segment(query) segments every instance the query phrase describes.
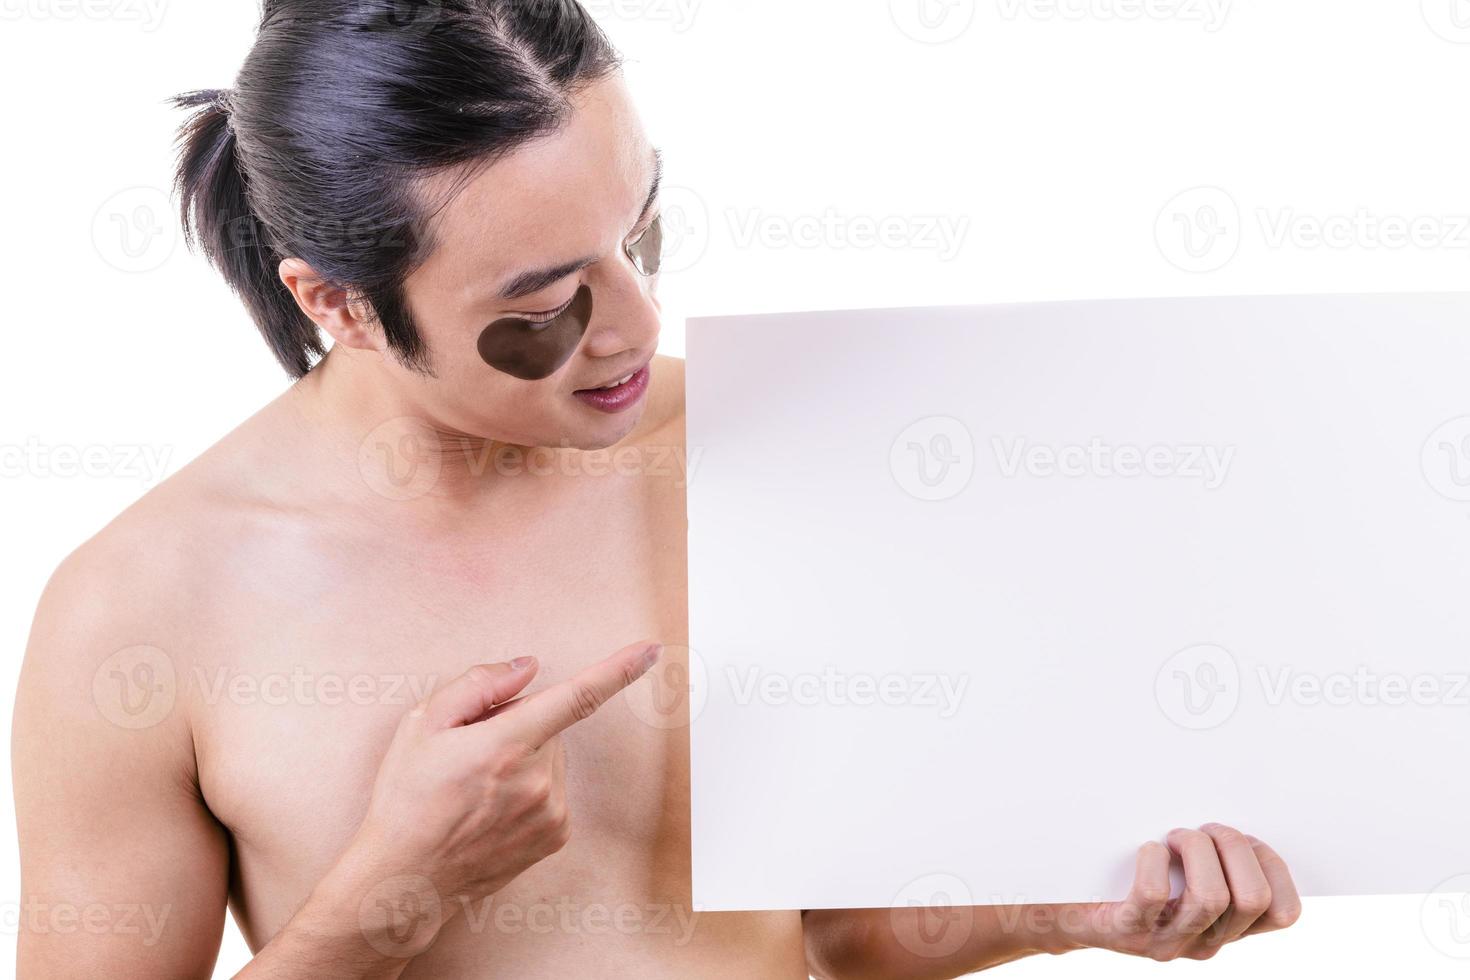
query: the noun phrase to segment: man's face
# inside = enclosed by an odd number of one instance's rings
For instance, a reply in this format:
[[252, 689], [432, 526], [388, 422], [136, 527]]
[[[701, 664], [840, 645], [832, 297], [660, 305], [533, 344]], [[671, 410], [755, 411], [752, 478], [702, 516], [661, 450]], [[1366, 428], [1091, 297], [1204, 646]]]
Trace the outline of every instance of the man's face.
[[[432, 377], [392, 364], [436, 425], [469, 435], [524, 446], [603, 448], [624, 439], [640, 419], [646, 399], [647, 368], [655, 352], [660, 324], [650, 249], [658, 236], [657, 161], [618, 74], [584, 89], [575, 100], [575, 113], [561, 131], [523, 147], [477, 173], [437, 216], [435, 252], [407, 283], [407, 300], [428, 350]], [[597, 391], [631, 374], [634, 380], [615, 389]]]

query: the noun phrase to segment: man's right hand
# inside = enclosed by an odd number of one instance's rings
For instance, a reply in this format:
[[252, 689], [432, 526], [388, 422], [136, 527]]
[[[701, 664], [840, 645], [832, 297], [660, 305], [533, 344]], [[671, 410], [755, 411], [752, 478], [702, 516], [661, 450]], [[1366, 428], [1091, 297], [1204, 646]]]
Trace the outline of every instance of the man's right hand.
[[[498, 891], [526, 869], [564, 847], [572, 831], [564, 789], [565, 757], [559, 733], [592, 716], [600, 706], [655, 665], [662, 648], [656, 643], [636, 643], [548, 689], [519, 699], [539, 669], [534, 658], [476, 666], [435, 692], [403, 717], [378, 771], [367, 813], [346, 853], [324, 883], [340, 913], [358, 897], [358, 925], [374, 948], [411, 959], [430, 946], [444, 920], [463, 902], [475, 902]], [[414, 907], [433, 927], [406, 934], [395, 916]], [[443, 903], [435, 915], [423, 916], [422, 903]]]

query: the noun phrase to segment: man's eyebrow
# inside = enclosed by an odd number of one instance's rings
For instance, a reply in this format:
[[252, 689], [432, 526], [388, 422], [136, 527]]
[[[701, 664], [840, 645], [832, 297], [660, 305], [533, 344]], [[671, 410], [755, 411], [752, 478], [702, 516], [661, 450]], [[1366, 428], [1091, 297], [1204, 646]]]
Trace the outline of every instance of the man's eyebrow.
[[[577, 272], [597, 261], [597, 257], [587, 257], [550, 268], [523, 272], [511, 278], [499, 292], [502, 300], [514, 300], [540, 291], [568, 276]], [[653, 176], [651, 180], [649, 193], [640, 213], [640, 218], [646, 217], [658, 196], [664, 171], [661, 150], [653, 148]]]
[[656, 146], [653, 150], [653, 174], [650, 184], [650, 190], [648, 196], [640, 213], [640, 217], [646, 217], [658, 196], [660, 190], [664, 172], [664, 165], [661, 151]]
[[524, 272], [511, 279], [501, 292], [501, 298], [505, 300], [515, 300], [540, 291], [595, 262], [596, 258], [585, 258], [551, 268]]

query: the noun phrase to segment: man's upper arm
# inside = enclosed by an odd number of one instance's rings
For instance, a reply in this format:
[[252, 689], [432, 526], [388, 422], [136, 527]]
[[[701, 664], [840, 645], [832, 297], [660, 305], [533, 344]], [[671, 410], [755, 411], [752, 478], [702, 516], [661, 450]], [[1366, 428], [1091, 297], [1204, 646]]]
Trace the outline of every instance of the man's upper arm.
[[112, 565], [89, 544], [63, 564], [47, 587], [33, 625], [15, 707], [12, 752], [22, 877], [18, 948], [21, 978], [146, 977], [155, 980], [209, 976], [218, 952], [227, 893], [229, 850], [225, 834], [199, 797], [192, 738], [181, 693], [184, 677], [170, 654], [152, 645], [170, 634], [170, 623], [150, 623], [149, 605], [129, 567]]

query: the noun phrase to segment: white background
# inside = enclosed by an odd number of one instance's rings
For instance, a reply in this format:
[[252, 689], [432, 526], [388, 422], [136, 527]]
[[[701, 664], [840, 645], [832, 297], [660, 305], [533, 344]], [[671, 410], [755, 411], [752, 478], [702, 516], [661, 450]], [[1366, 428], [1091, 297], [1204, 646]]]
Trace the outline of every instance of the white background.
[[[682, 353], [685, 314], [1163, 295], [1465, 289], [1470, 265], [1470, 135], [1463, 96], [1470, 84], [1470, 2], [1448, 0], [896, 0], [600, 0], [590, 5], [629, 60], [628, 73], [654, 139], [667, 153], [675, 249], [666, 278], [667, 353]], [[201, 261], [185, 252], [165, 203], [176, 115], [163, 99], [187, 88], [228, 86], [252, 39], [254, 4], [205, 0], [0, 0], [4, 309], [0, 534], [7, 556], [0, 585], [0, 708], [7, 714], [32, 609], [56, 562], [157, 480], [131, 458], [141, 448], [174, 471], [283, 388], [283, 377], [230, 294]], [[1152, 972], [1269, 978], [1315, 970], [1429, 977], [1463, 976], [1470, 942], [1439, 949], [1427, 937], [1419, 899], [1315, 899], [1292, 932], [1240, 945], [1206, 966], [1163, 966], [1092, 954], [1007, 966], [1009, 976], [1137, 976]], [[20, 898], [13, 846], [0, 848], [0, 961], [9, 966]], [[232, 929], [220, 959], [223, 976], [249, 956]], [[68, 454], [90, 448], [101, 469], [70, 476]], [[125, 252], [114, 216], [142, 223]], [[13, 841], [9, 795], [0, 804], [0, 834]], [[1418, 220], [1414, 242], [1393, 226]], [[1458, 923], [1470, 941], [1470, 911]]]

